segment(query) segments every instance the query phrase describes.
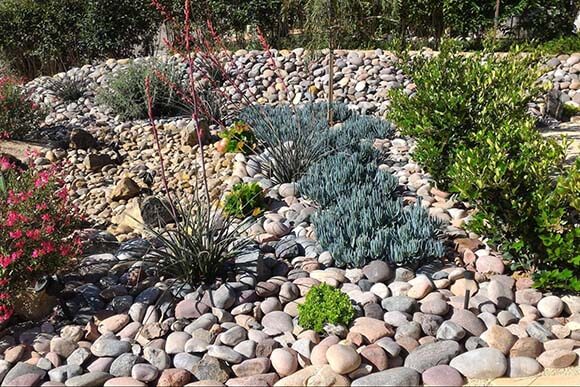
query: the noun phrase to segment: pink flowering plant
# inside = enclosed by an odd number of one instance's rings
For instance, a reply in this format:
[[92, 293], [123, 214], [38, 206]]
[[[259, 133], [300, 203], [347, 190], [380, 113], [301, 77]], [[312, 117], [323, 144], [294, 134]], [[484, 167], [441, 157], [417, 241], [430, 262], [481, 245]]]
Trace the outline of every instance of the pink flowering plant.
[[11, 138], [17, 139], [22, 137], [39, 124], [44, 115], [42, 110], [37, 104], [30, 100], [24, 91], [17, 78], [8, 75], [4, 75], [0, 69], [0, 139]]
[[80, 241], [72, 235], [77, 219], [76, 214], [69, 201], [67, 192], [57, 177], [55, 168], [38, 171], [33, 169], [23, 170], [19, 169], [6, 158], [0, 157], [0, 323], [7, 321], [12, 316], [14, 299], [21, 292], [33, 284], [35, 280], [44, 275], [51, 275], [55, 273], [80, 252]]

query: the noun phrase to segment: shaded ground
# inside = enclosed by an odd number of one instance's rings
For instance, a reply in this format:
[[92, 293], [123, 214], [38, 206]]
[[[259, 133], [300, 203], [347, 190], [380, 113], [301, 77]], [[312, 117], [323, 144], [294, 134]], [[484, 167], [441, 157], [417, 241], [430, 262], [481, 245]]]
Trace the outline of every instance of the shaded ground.
[[[580, 155], [580, 121], [578, 122], [563, 122], [558, 124], [558, 125], [547, 127], [540, 129], [543, 135], [547, 137], [555, 137], [559, 138], [564, 135], [571, 143], [568, 149], [568, 159], [571, 163], [575, 159]], [[577, 384], [580, 385], [580, 382]]]

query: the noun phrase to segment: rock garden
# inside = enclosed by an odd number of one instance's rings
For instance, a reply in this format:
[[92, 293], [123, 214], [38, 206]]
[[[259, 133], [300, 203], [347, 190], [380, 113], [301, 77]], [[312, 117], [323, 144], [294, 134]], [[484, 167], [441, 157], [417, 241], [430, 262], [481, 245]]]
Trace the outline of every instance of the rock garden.
[[391, 386], [534, 385], [534, 381], [557, 385], [580, 385], [580, 163], [567, 153], [568, 141], [543, 138], [537, 126], [562, 120], [576, 122], [580, 104], [580, 53], [540, 58], [533, 55], [479, 53], [467, 56], [444, 44], [438, 53], [337, 50], [317, 56], [303, 49], [274, 50], [264, 42], [261, 50], [209, 50], [212, 35], [191, 37], [192, 47], [175, 42], [177, 54], [131, 59], [111, 59], [22, 83], [7, 75], [0, 79], [0, 332], [0, 386]]

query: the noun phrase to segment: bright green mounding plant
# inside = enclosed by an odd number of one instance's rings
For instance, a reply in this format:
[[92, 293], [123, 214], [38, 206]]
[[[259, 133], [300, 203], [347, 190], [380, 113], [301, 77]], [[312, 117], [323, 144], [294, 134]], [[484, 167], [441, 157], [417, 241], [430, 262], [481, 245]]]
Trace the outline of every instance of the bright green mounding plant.
[[355, 313], [354, 309], [348, 295], [343, 292], [324, 283], [310, 289], [306, 296], [304, 304], [298, 305], [299, 321], [299, 325], [306, 329], [311, 329], [317, 332], [321, 333], [326, 324], [339, 324], [344, 326], [348, 326], [354, 317]]

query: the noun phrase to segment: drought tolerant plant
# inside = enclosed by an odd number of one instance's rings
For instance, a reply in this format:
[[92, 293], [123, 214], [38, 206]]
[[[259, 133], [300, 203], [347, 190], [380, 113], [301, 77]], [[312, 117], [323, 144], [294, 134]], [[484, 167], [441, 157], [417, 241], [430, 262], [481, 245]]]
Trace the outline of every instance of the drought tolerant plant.
[[[394, 134], [394, 129], [390, 122], [384, 120], [377, 117], [365, 115], [359, 115], [353, 113], [346, 117], [349, 119], [343, 119], [341, 124], [331, 128], [324, 134], [327, 138], [328, 146], [335, 151], [343, 151], [347, 150], [352, 152], [360, 150], [362, 146], [377, 139], [386, 139], [391, 138]], [[337, 106], [344, 106], [342, 103]], [[339, 114], [335, 116], [342, 117]]]
[[0, 158], [0, 323], [6, 321], [12, 315], [14, 298], [33, 285], [34, 281], [45, 275], [52, 275], [61, 269], [80, 252], [80, 241], [72, 237], [77, 218], [61, 182], [57, 179], [53, 170], [20, 170], [5, 158]]
[[226, 195], [223, 205], [223, 209], [226, 214], [239, 218], [243, 218], [251, 216], [257, 216], [264, 211], [264, 197], [262, 188], [256, 183], [236, 183], [233, 187], [230, 193]]
[[5, 138], [13, 138], [17, 139], [21, 138], [37, 126], [43, 118], [43, 113], [39, 106], [28, 99], [21, 86], [18, 80], [11, 76], [5, 75], [0, 75], [0, 139]]
[[275, 107], [267, 106], [250, 106], [241, 112], [241, 118], [248, 123], [261, 146], [266, 150], [265, 155], [261, 160], [262, 168], [272, 180], [278, 183], [294, 182], [304, 175], [310, 166], [327, 155], [343, 150], [357, 150], [362, 143], [379, 138], [389, 138], [394, 132], [392, 126], [388, 123], [375, 117], [357, 115], [344, 104], [338, 103], [332, 103], [333, 119], [337, 125], [329, 128], [327, 122], [328, 103], [309, 103], [300, 107], [280, 106]]
[[87, 82], [85, 78], [81, 76], [65, 74], [64, 76], [56, 76], [48, 80], [48, 88], [53, 91], [58, 98], [67, 103], [74, 102], [83, 96], [87, 88]]
[[154, 228], [148, 229], [156, 239], [157, 246], [148, 254], [147, 260], [154, 264], [160, 274], [169, 278], [176, 279], [183, 283], [192, 285], [202, 283], [207, 283], [215, 279], [222, 271], [226, 262], [233, 262], [236, 257], [248, 252], [252, 244], [251, 240], [241, 235], [247, 226], [247, 222], [239, 222], [232, 216], [216, 210], [205, 200], [196, 197], [187, 207], [172, 203], [175, 220], [175, 227], [158, 230]]
[[[381, 185], [373, 186], [369, 185], [359, 190], [354, 191], [351, 195], [339, 197], [335, 204], [321, 209], [313, 215], [313, 223], [318, 239], [323, 247], [331, 252], [338, 266], [345, 267], [361, 267], [372, 260], [380, 259], [396, 265], [415, 266], [429, 259], [438, 258], [444, 255], [444, 248], [440, 236], [441, 223], [428, 215], [425, 209], [418, 205], [404, 206], [401, 198], [391, 199], [393, 193], [383, 190]], [[376, 181], [379, 185], [385, 180], [388, 186], [387, 172], [378, 171]]]
[[305, 303], [298, 305], [299, 325], [305, 329], [311, 329], [317, 332], [322, 333], [326, 324], [339, 324], [347, 327], [351, 322], [355, 315], [354, 309], [348, 295], [338, 289], [334, 288], [329, 285], [324, 283], [313, 287], [307, 293]]
[[235, 121], [230, 127], [219, 133], [219, 137], [223, 139], [217, 145], [218, 150], [223, 153], [234, 153], [241, 152], [245, 154], [252, 153], [256, 147], [256, 138], [248, 125], [242, 121]]
[[398, 181], [394, 176], [385, 172], [378, 173], [376, 159], [378, 152], [369, 146], [351, 154], [343, 151], [325, 158], [313, 165], [299, 182], [300, 191], [307, 197], [315, 201], [324, 208], [334, 204], [342, 197], [351, 195], [355, 191], [368, 190], [367, 195], [377, 188], [388, 194], [389, 199], [393, 200]]
[[265, 150], [265, 154], [260, 159], [261, 167], [268, 177], [277, 184], [297, 181], [308, 169], [312, 165], [323, 157], [328, 151], [323, 133], [327, 130], [326, 112], [319, 104], [308, 104], [301, 108], [294, 109], [287, 106], [272, 107], [268, 106], [251, 106], [242, 112], [241, 119], [249, 124], [256, 138]]
[[179, 115], [184, 112], [184, 104], [178, 96], [178, 90], [174, 89], [171, 84], [182, 86], [185, 72], [177, 63], [170, 63], [145, 61], [147, 62], [133, 62], [126, 67], [112, 74], [105, 87], [99, 90], [97, 94], [97, 103], [104, 105], [124, 119], [142, 119], [147, 117], [147, 97], [145, 89], [145, 79], [150, 78], [150, 84], [153, 112], [155, 116], [168, 116]]
[[405, 68], [417, 86], [416, 93], [410, 97], [401, 89], [390, 92], [391, 106], [388, 116], [400, 129], [403, 134], [415, 137], [417, 144], [413, 157], [431, 174], [441, 188], [447, 189], [450, 182], [449, 168], [455, 162], [457, 150], [463, 147], [470, 148], [474, 145], [474, 135], [483, 129], [492, 129], [507, 123], [516, 123], [527, 117], [527, 104], [539, 93], [535, 83], [539, 75], [535, 67], [532, 56], [520, 56], [514, 53], [504, 56], [482, 53], [467, 56], [459, 53], [448, 40], [443, 45], [440, 54], [430, 58], [424, 55], [416, 55]]

